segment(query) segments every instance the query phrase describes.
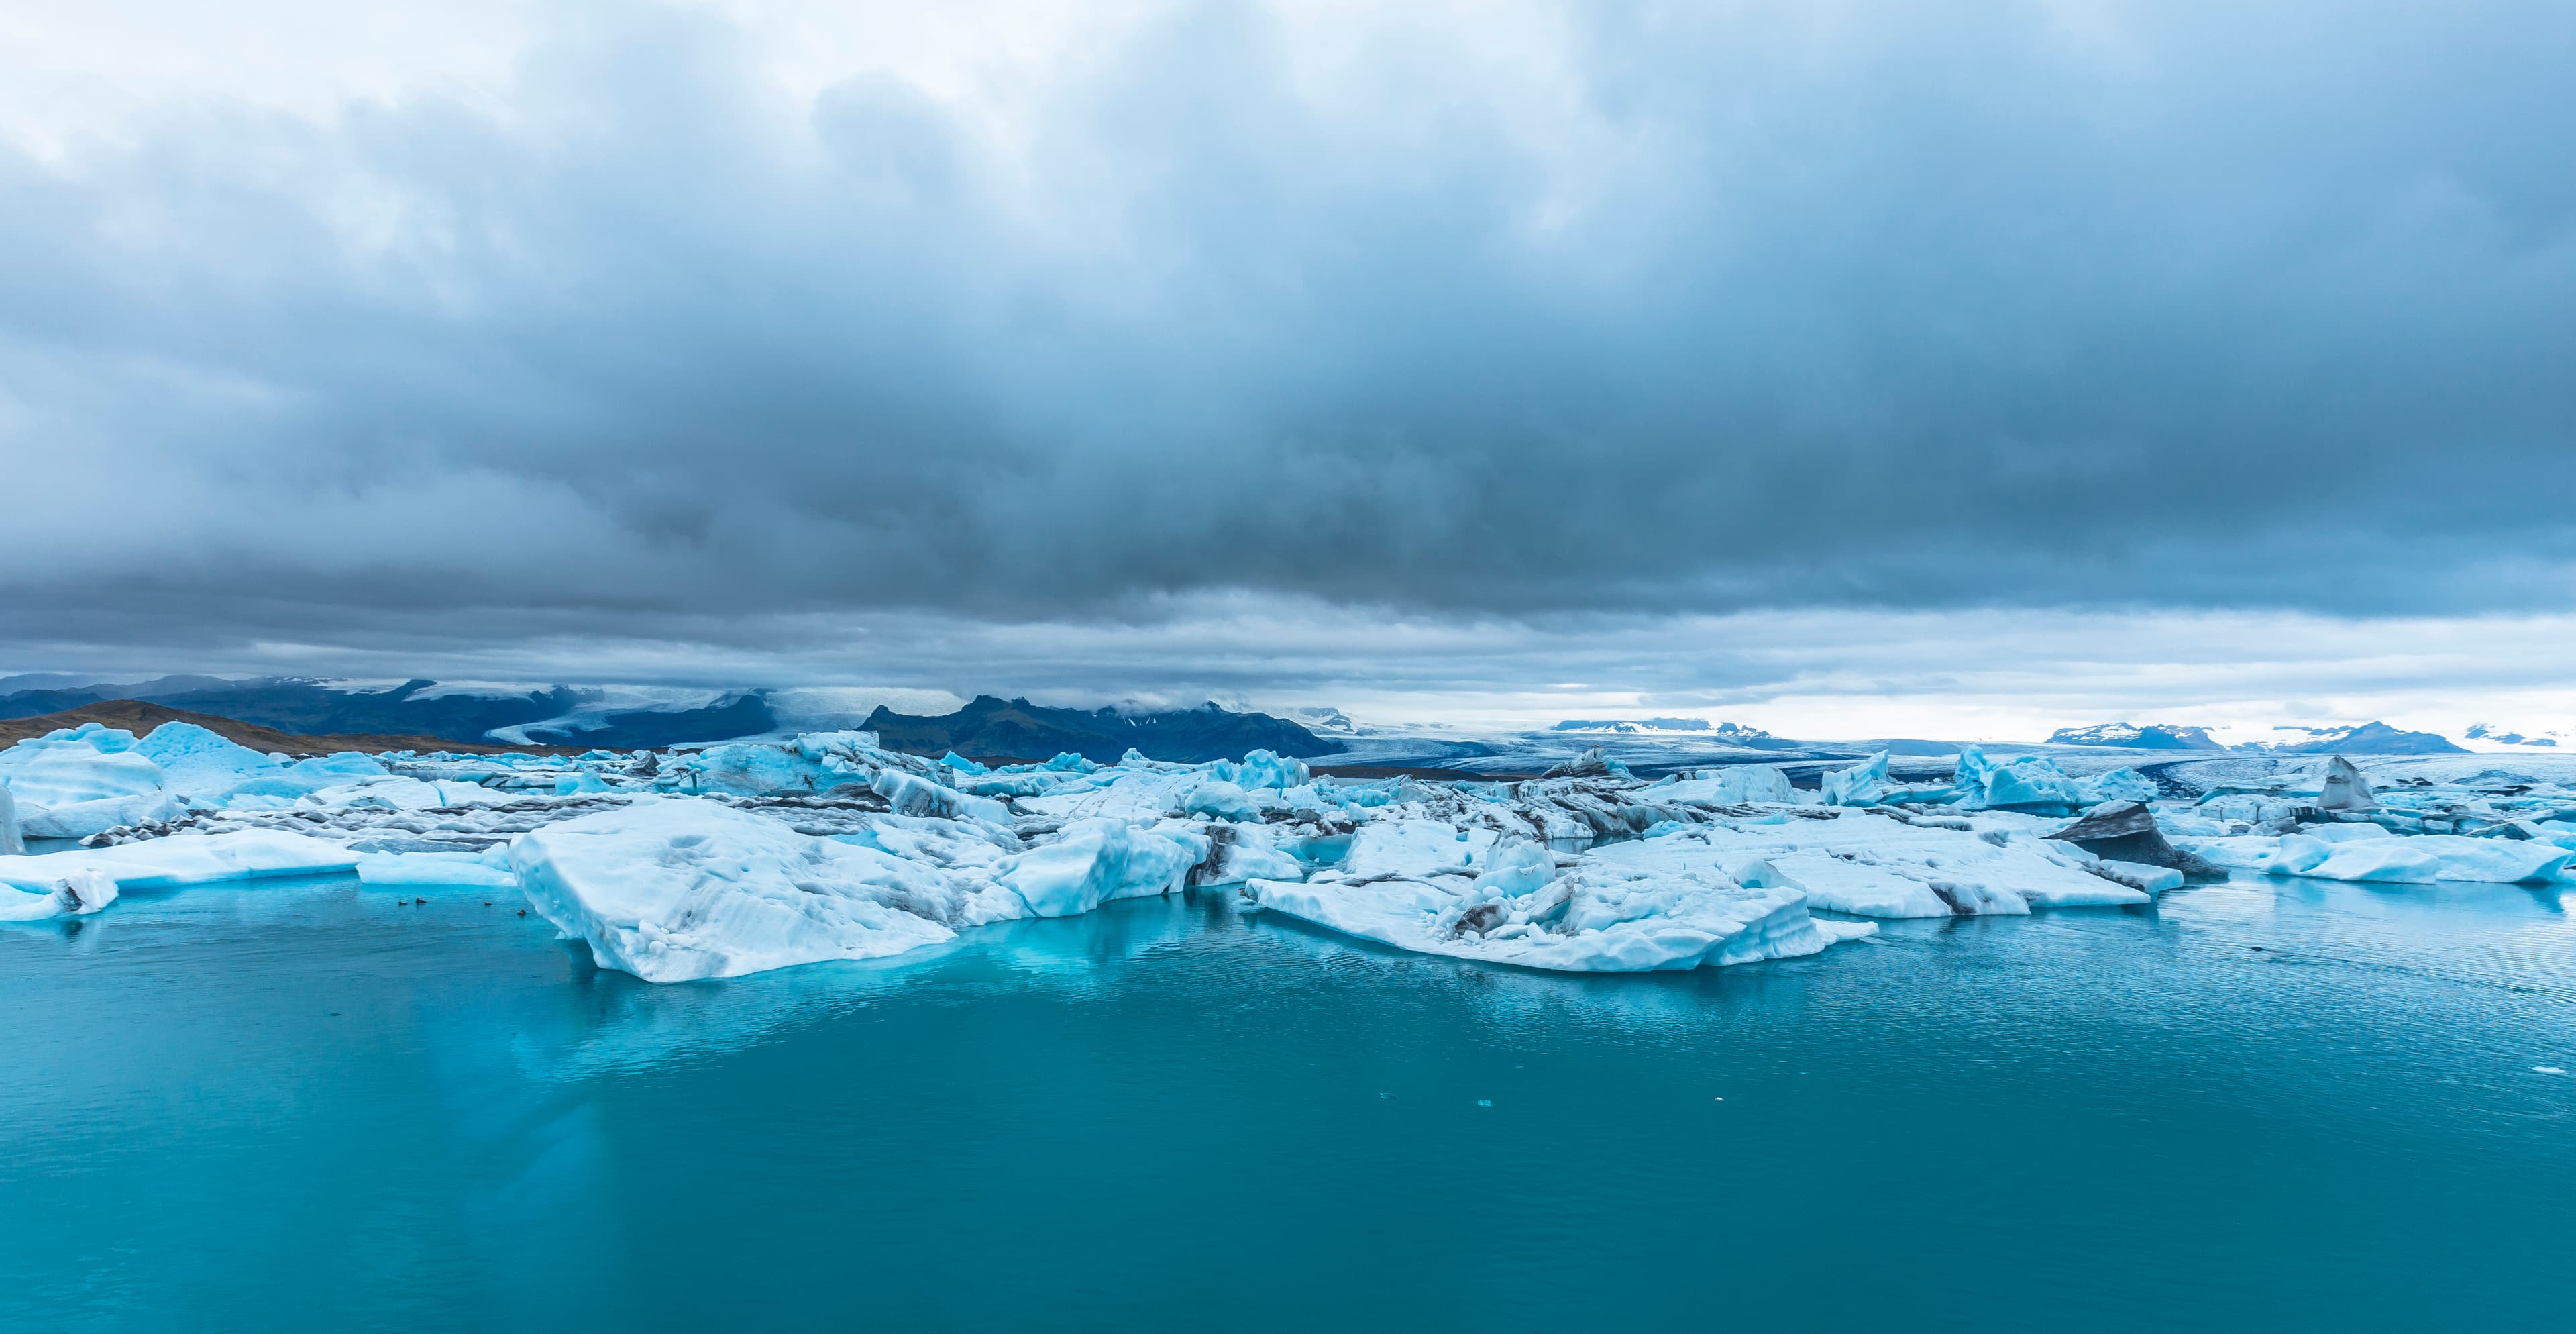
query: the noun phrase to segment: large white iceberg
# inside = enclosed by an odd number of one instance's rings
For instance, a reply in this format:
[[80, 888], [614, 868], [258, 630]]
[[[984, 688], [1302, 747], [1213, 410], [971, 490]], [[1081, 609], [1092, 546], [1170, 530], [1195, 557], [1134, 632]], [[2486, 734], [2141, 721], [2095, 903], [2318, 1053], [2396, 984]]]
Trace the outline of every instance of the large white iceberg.
[[877, 850], [799, 834], [781, 824], [711, 802], [658, 799], [557, 824], [521, 837], [510, 848], [511, 869], [531, 905], [562, 932], [587, 941], [597, 962], [657, 982], [733, 976], [821, 960], [881, 957], [950, 940], [957, 925], [979, 918], [968, 891], [938, 870]]
[[125, 891], [185, 887], [240, 880], [345, 874], [354, 871], [360, 858], [343, 846], [296, 834], [261, 829], [209, 835], [183, 834], [109, 847], [75, 849], [53, 854], [0, 856], [0, 884], [38, 892], [51, 891], [62, 878], [96, 871]]
[[1976, 830], [1961, 820], [1935, 825], [1854, 811], [1835, 819], [1794, 818], [1777, 823], [1727, 822], [1677, 836], [1703, 841], [1730, 859], [1763, 858], [1805, 886], [1815, 907], [1856, 915], [1889, 918], [2027, 914], [2031, 908], [2138, 904], [2153, 898], [2147, 890], [2099, 874], [2100, 859], [2079, 849], [1997, 827]]
[[2567, 878], [2576, 850], [2549, 842], [2449, 835], [2397, 835], [2370, 824], [2316, 825], [2296, 834], [2175, 839], [2177, 845], [2223, 866], [2269, 874], [2355, 882], [2430, 884], [2442, 882], [2544, 883]]
[[1086, 913], [1113, 899], [1161, 894], [1184, 887], [1189, 871], [1208, 856], [1210, 842], [1203, 834], [1160, 832], [1106, 819], [1092, 819], [1068, 827], [1052, 842], [1003, 860], [993, 878], [1019, 898], [1030, 916], [1055, 917]]
[[92, 722], [21, 742], [0, 753], [0, 785], [9, 789], [21, 811], [22, 832], [29, 837], [85, 839], [116, 829], [183, 820], [191, 811], [254, 803], [284, 804], [320, 788], [389, 772], [373, 758], [350, 752], [291, 763], [245, 748], [193, 724], [170, 722], [138, 741], [131, 733]]
[[[1355, 846], [1352, 868], [1301, 882], [1252, 880], [1245, 893], [1261, 906], [1354, 936], [1418, 952], [1559, 971], [1624, 972], [1687, 969], [1809, 954], [1876, 929], [1868, 924], [1819, 921], [1807, 913], [1807, 894], [1781, 876], [1736, 877], [1720, 869], [1704, 844], [1685, 851], [1678, 840], [1638, 840], [1592, 849], [1560, 873], [1548, 851], [1533, 842], [1436, 841], [1417, 825], [1364, 860]], [[1446, 855], [1450, 863], [1426, 868], [1411, 853]], [[1414, 862], [1414, 874], [1384, 869], [1397, 859]]]
[[588, 942], [598, 963], [656, 982], [732, 976], [821, 960], [878, 958], [948, 941], [959, 928], [1002, 920], [1084, 912], [1109, 899], [1174, 890], [1207, 850], [1207, 841], [1102, 821], [1069, 829], [1056, 841], [1025, 852], [992, 856], [992, 842], [970, 835], [944, 837], [896, 815], [861, 841], [803, 835], [774, 820], [707, 800], [653, 798], [534, 830], [511, 845], [510, 868], [531, 904], [559, 929]]
[[0, 781], [13, 795], [24, 837], [80, 838], [124, 825], [170, 818], [182, 812], [163, 787], [163, 772], [149, 757], [135, 752], [132, 734], [91, 723], [21, 742], [0, 753]]

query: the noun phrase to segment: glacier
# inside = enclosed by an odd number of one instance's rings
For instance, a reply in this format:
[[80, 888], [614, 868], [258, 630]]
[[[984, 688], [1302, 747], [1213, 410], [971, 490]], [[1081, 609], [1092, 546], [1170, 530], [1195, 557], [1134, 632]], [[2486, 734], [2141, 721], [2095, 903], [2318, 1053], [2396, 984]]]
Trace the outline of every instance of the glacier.
[[353, 875], [365, 890], [444, 886], [515, 895], [600, 963], [653, 982], [676, 982], [929, 950], [993, 922], [1083, 914], [1120, 899], [1188, 892], [1397, 949], [1545, 971], [1618, 972], [1683, 969], [1814, 954], [1894, 920], [2141, 906], [2184, 883], [2187, 871], [2425, 885], [2449, 881], [2564, 884], [2576, 859], [2576, 788], [2485, 769], [2357, 766], [2326, 758], [2193, 793], [2128, 768], [2072, 776], [2044, 754], [1993, 758], [1964, 746], [1946, 779], [1895, 779], [1887, 751], [1847, 762], [1802, 789], [1775, 763], [1729, 763], [1646, 779], [1592, 751], [1557, 764], [1554, 777], [1493, 782], [1331, 778], [1268, 751], [1200, 764], [1073, 757], [1010, 765], [888, 751], [872, 732], [843, 730], [664, 750], [515, 755], [396, 752], [289, 760], [174, 722], [141, 737], [91, 724], [0, 750], [0, 850], [14, 824], [41, 844], [77, 839], [69, 851], [0, 851], [0, 920], [94, 915], [134, 893], [309, 875]]

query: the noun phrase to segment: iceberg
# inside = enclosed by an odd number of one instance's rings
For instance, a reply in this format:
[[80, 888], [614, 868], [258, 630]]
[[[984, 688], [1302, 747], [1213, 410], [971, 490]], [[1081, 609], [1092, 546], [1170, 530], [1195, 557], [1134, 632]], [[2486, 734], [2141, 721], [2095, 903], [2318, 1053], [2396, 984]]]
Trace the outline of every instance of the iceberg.
[[166, 793], [153, 793], [98, 799], [48, 807], [34, 811], [22, 823], [23, 836], [54, 839], [87, 839], [112, 830], [143, 824], [173, 821], [186, 817], [188, 807]]
[[1823, 803], [1828, 806], [1849, 807], [1873, 806], [1886, 799], [1892, 789], [1888, 773], [1890, 752], [1881, 751], [1858, 764], [1827, 774], [1823, 781]]
[[25, 850], [14, 800], [6, 786], [0, 786], [0, 855], [24, 854]]
[[184, 833], [111, 847], [75, 849], [53, 854], [0, 857], [0, 884], [45, 892], [63, 877], [91, 870], [104, 874], [124, 892], [205, 885], [236, 880], [349, 874], [357, 868], [358, 856], [341, 846], [298, 834], [264, 830], [248, 830], [208, 835]]
[[279, 777], [286, 768], [276, 757], [239, 745], [205, 728], [182, 722], [165, 722], [131, 748], [159, 768], [164, 789], [188, 797], [212, 800], [222, 798], [254, 780]]
[[2184, 838], [2178, 845], [2219, 865], [2277, 876], [2293, 876], [2367, 883], [2433, 884], [2443, 882], [2538, 884], [2567, 880], [2576, 851], [2550, 842], [2450, 835], [2397, 835], [2373, 825], [2322, 825], [2291, 834]]
[[1211, 847], [1207, 860], [1190, 872], [1189, 885], [1205, 887], [1240, 885], [1251, 879], [1302, 880], [1310, 869], [1294, 851], [1280, 846], [1280, 836], [1269, 826], [1218, 822], [1204, 826]]
[[889, 768], [878, 771], [869, 789], [886, 799], [892, 810], [905, 814], [954, 818], [971, 818], [1002, 825], [1010, 821], [1009, 809], [1001, 800], [965, 793], [900, 769]]
[[[1411, 951], [1540, 969], [1574, 972], [1639, 972], [1718, 966], [1818, 953], [1835, 942], [1871, 934], [1873, 924], [1820, 921], [1807, 912], [1805, 893], [1790, 883], [1748, 884], [1720, 870], [1700, 846], [1696, 860], [1674, 847], [1679, 839], [1617, 843], [1586, 853], [1560, 876], [1546, 850], [1526, 841], [1494, 848], [1487, 869], [1471, 880], [1454, 874], [1430, 876], [1327, 874], [1303, 883], [1253, 880], [1244, 889], [1256, 904], [1342, 933]], [[1409, 837], [1402, 846], [1417, 849], [1423, 842]]]
[[1206, 767], [1211, 780], [1232, 783], [1243, 789], [1290, 789], [1312, 783], [1311, 768], [1301, 761], [1282, 757], [1268, 750], [1255, 749], [1249, 752], [1241, 763], [1220, 759]]
[[2100, 804], [2081, 819], [2046, 835], [2047, 839], [2068, 843], [2100, 858], [2171, 869], [2180, 874], [2221, 874], [2222, 868], [2177, 849], [2165, 837], [2151, 809], [2141, 801], [2113, 801]]
[[1965, 809], [2070, 809], [2087, 803], [2077, 784], [2052, 761], [2037, 755], [2020, 755], [1998, 764], [1985, 756], [1979, 747], [1962, 747], [1954, 771], [1951, 800]]
[[586, 941], [598, 963], [656, 983], [727, 977], [824, 960], [878, 958], [949, 941], [959, 925], [1006, 916], [978, 903], [973, 891], [939, 869], [876, 849], [796, 833], [782, 824], [713, 802], [652, 798], [533, 831], [511, 844], [509, 866], [531, 905], [560, 931]]
[[2368, 812], [2378, 810], [2380, 805], [2370, 785], [2356, 765], [2338, 754], [2329, 761], [2322, 781], [2318, 803], [2319, 809], [2328, 811]]
[[21, 742], [0, 753], [0, 778], [23, 806], [38, 809], [52, 809], [117, 798], [163, 795], [163, 772], [150, 758], [134, 752], [132, 735], [90, 724], [76, 732], [57, 732], [45, 738]]
[[1148, 830], [1110, 819], [1090, 819], [1068, 826], [1056, 841], [1002, 860], [993, 878], [1021, 900], [1031, 917], [1060, 917], [1088, 912], [1111, 900], [1160, 894], [1183, 888], [1190, 870], [1208, 857], [1211, 844], [1204, 834]]
[[20, 742], [0, 753], [0, 785], [10, 790], [22, 837], [77, 839], [143, 821], [171, 819], [185, 812], [164, 789], [164, 772], [147, 756], [135, 752], [132, 734], [93, 723]]
[[17, 885], [0, 884], [0, 922], [19, 922], [92, 914], [112, 904], [119, 896], [119, 887], [113, 878], [95, 868], [85, 868], [53, 879], [49, 886], [41, 889]]
[[1721, 822], [1690, 834], [1732, 859], [1762, 858], [1806, 887], [1813, 907], [1860, 916], [1891, 918], [2026, 914], [2032, 909], [2145, 903], [2152, 893], [2098, 873], [2100, 858], [2079, 848], [2034, 838], [2016, 838], [2005, 828], [1981, 830], [1906, 822], [1877, 813], [1856, 813], [1832, 820], [1793, 819], [1779, 824]]
[[881, 816], [862, 837], [811, 837], [763, 816], [710, 801], [657, 797], [539, 828], [511, 844], [508, 867], [536, 911], [568, 935], [586, 940], [599, 963], [656, 982], [724, 977], [825, 960], [879, 958], [945, 942], [961, 928], [1005, 920], [1086, 912], [1108, 900], [1177, 890], [1209, 852], [1209, 839], [1186, 828], [1142, 829], [1111, 820], [1083, 821], [1037, 849], [1001, 855], [994, 840], [928, 817]]

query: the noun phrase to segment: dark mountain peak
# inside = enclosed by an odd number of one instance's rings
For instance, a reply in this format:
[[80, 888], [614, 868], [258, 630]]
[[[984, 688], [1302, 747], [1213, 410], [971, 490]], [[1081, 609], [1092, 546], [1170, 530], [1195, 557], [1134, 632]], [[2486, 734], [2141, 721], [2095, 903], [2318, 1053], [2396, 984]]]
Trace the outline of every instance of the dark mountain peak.
[[1253, 749], [1266, 749], [1286, 755], [1318, 755], [1345, 749], [1287, 720], [1256, 712], [1235, 713], [1211, 702], [1195, 708], [1157, 712], [1113, 705], [1089, 710], [1035, 705], [1026, 699], [978, 695], [953, 713], [939, 716], [905, 715], [879, 705], [862, 724], [891, 749], [934, 755], [952, 751], [969, 756], [1044, 759], [1069, 750], [1099, 762], [1114, 762], [1131, 747], [1154, 759], [1193, 762], [1239, 757]]

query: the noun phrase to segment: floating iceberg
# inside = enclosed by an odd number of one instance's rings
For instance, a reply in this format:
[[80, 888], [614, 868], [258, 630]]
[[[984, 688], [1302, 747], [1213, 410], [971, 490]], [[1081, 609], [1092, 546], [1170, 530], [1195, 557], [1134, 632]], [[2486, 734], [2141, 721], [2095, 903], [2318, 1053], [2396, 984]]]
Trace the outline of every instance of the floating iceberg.
[[96, 868], [85, 868], [52, 878], [42, 889], [26, 884], [0, 884], [0, 922], [20, 922], [93, 914], [115, 902], [121, 891], [113, 878]]
[[2078, 848], [2013, 834], [2006, 828], [1974, 830], [1964, 820], [1930, 824], [1856, 811], [1831, 820], [1797, 818], [1774, 824], [1727, 821], [1690, 834], [1730, 859], [1763, 858], [1807, 888], [1812, 906], [1852, 915], [1888, 918], [2026, 914], [2033, 908], [2135, 904], [2149, 901], [2152, 893], [2098, 873], [2099, 858]]
[[[1299, 883], [1252, 880], [1246, 895], [1264, 907], [1350, 935], [1414, 951], [1557, 971], [1634, 972], [1717, 966], [1817, 953], [1835, 942], [1869, 934], [1873, 925], [1819, 921], [1807, 913], [1807, 894], [1785, 879], [1747, 883], [1718, 869], [1703, 844], [1694, 859], [1669, 840], [1638, 841], [1594, 849], [1560, 875], [1549, 854], [1535, 843], [1483, 844], [1489, 864], [1472, 878], [1464, 874], [1473, 853], [1458, 853], [1455, 865], [1412, 875], [1354, 869]], [[1423, 852], [1436, 842], [1414, 831], [1384, 851]]]
[[110, 847], [76, 849], [54, 854], [0, 857], [0, 884], [42, 892], [50, 889], [63, 877], [94, 871], [107, 876], [124, 892], [267, 878], [346, 874], [356, 870], [358, 855], [341, 846], [297, 834], [256, 830], [209, 835], [183, 834]]
[[532, 831], [510, 847], [511, 869], [531, 905], [560, 931], [587, 941], [598, 963], [656, 983], [733, 976], [821, 960], [877, 958], [947, 941], [961, 924], [1004, 917], [938, 869], [874, 849], [799, 834], [781, 824], [712, 802], [651, 799]]
[[731, 976], [822, 960], [878, 958], [948, 941], [962, 927], [1018, 918], [1087, 912], [1107, 900], [1176, 890], [1209, 850], [1207, 838], [1104, 821], [1085, 822], [1037, 849], [997, 856], [986, 838], [934, 834], [921, 816], [872, 831], [866, 844], [800, 834], [777, 821], [710, 801], [651, 798], [533, 831], [510, 845], [510, 868], [531, 904], [561, 931], [588, 941], [598, 962], [655, 982]]
[[2182, 838], [2177, 845], [2223, 866], [2275, 875], [2359, 882], [2424, 884], [2462, 882], [2539, 884], [2566, 879], [2576, 851], [2550, 842], [2450, 835], [2396, 835], [2369, 823], [2313, 826], [2292, 835]]

